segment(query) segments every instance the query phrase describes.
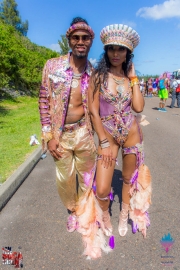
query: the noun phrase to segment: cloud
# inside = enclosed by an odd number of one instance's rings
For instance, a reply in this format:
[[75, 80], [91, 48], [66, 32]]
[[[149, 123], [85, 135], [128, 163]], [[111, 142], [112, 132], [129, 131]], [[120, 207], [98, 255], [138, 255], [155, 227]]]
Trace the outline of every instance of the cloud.
[[97, 60], [95, 59], [90, 58], [89, 61], [91, 62], [92, 66], [95, 66], [97, 64]]
[[59, 44], [51, 44], [49, 47], [51, 50], [59, 52], [60, 51], [60, 47]]
[[141, 8], [137, 11], [136, 15], [144, 18], [148, 18], [156, 20], [160, 19], [176, 17], [180, 17], [180, 0], [166, 0], [168, 1], [164, 1], [162, 4], [151, 6], [153, 7], [145, 7]]
[[136, 23], [132, 21], [124, 20], [122, 23], [129, 26], [133, 28], [136, 28]]

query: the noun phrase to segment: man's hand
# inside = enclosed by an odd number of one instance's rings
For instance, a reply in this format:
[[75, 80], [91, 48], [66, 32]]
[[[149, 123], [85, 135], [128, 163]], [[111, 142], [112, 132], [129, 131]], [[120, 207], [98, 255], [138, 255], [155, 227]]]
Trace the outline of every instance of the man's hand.
[[59, 143], [56, 143], [58, 142], [54, 139], [52, 139], [47, 143], [48, 149], [49, 151], [52, 156], [53, 157], [59, 160], [61, 158], [61, 154], [59, 148], [58, 150]]

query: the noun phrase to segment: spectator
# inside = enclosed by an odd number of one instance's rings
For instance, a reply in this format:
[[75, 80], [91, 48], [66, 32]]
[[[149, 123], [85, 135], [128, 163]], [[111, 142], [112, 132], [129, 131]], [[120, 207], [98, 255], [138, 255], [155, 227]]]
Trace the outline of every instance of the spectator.
[[144, 96], [145, 92], [144, 94], [145, 91], [144, 88], [145, 90], [145, 85], [144, 78], [142, 78], [140, 82], [140, 90], [143, 96]]
[[152, 89], [153, 91], [152, 84], [152, 78], [149, 78], [148, 83], [148, 92], [151, 97], [152, 95]]
[[157, 83], [155, 78], [152, 84], [153, 90], [153, 95], [156, 96], [157, 94]]
[[178, 87], [177, 77], [174, 78], [173, 76], [171, 83], [172, 93], [171, 92], [172, 96], [171, 95], [172, 100], [171, 103], [170, 108], [173, 108], [175, 104], [175, 100], [177, 99], [177, 107], [180, 108], [180, 92], [176, 92], [176, 88]]
[[159, 87], [160, 89], [158, 95], [160, 98], [159, 108], [158, 110], [162, 112], [167, 112], [167, 110], [165, 108], [165, 104], [168, 97], [168, 89], [167, 91], [166, 87], [168, 83], [167, 81], [169, 81], [167, 77], [167, 75], [168, 74], [164, 73], [162, 78], [160, 79], [159, 83]]
[[147, 97], [149, 95], [148, 88], [148, 80], [146, 80], [145, 85], [145, 93]]

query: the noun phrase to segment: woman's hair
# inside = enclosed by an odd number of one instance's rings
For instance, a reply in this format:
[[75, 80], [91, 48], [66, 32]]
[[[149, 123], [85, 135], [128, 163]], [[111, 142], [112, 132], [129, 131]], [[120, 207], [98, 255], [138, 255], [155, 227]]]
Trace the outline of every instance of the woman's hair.
[[[93, 75], [94, 89], [94, 93], [92, 94], [95, 94], [98, 89], [98, 86], [102, 83], [103, 83], [105, 87], [107, 85], [108, 73], [110, 69], [111, 65], [107, 53], [109, 47], [113, 45], [106, 45], [104, 49], [104, 53], [101, 56], [100, 60], [97, 65], [97, 66], [93, 72], [92, 77]], [[132, 60], [134, 56], [128, 48], [127, 49], [126, 61], [124, 63], [123, 61], [122, 67], [125, 76], [128, 77], [128, 73], [131, 67]]]

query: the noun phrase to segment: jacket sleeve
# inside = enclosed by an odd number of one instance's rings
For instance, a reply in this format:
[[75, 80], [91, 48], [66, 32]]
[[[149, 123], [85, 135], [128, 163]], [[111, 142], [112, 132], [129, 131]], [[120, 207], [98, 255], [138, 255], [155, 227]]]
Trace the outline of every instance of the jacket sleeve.
[[50, 102], [51, 94], [49, 80], [48, 76], [49, 74], [49, 62], [48, 60], [44, 67], [43, 72], [42, 79], [42, 83], [40, 88], [39, 97], [39, 109], [41, 125], [42, 129], [41, 136], [42, 142], [42, 146], [43, 150], [47, 150], [47, 142], [53, 138], [52, 133], [51, 123], [50, 106]]

